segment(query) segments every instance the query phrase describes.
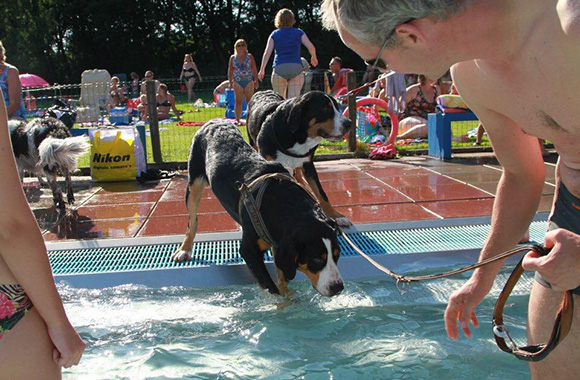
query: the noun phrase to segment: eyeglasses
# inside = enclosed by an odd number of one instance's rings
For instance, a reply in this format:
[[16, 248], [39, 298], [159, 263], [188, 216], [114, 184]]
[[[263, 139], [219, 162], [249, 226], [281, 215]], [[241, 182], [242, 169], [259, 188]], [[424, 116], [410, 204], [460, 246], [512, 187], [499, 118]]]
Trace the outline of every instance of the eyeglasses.
[[[396, 32], [396, 26], [387, 36], [384, 41], [381, 47], [377, 56], [377, 57], [372, 64], [370, 60], [365, 60], [365, 64], [368, 66], [371, 66], [371, 70], [379, 69], [380, 70], [388, 70], [388, 63], [384, 61], [381, 57], [388, 43], [393, 36]], [[416, 19], [412, 18], [400, 24], [406, 24]]]

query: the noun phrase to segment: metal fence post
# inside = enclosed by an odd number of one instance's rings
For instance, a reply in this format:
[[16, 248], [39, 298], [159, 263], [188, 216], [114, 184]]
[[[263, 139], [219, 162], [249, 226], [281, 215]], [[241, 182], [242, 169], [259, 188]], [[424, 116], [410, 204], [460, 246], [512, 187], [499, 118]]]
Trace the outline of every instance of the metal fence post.
[[149, 123], [153, 157], [155, 163], [163, 163], [160, 144], [159, 128], [158, 123], [158, 116], [156, 104], [156, 100], [155, 81], [151, 80], [146, 80], [146, 89]]
[[[356, 94], [350, 94], [348, 97], [348, 107], [349, 117], [351, 121], [353, 126], [350, 130], [348, 134], [348, 147], [350, 152], [355, 152], [356, 150]], [[347, 73], [347, 90], [350, 91], [356, 88], [356, 74], [353, 70]]]

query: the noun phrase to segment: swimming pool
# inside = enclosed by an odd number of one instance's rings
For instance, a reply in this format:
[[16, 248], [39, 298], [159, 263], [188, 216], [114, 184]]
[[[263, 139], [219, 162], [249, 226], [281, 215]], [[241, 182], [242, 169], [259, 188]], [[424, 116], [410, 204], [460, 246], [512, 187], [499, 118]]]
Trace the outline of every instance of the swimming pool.
[[[504, 272], [498, 278], [493, 290], [478, 309], [481, 327], [475, 331], [472, 339], [448, 340], [444, 331], [443, 314], [448, 296], [464, 282], [468, 275], [426, 283], [416, 284], [404, 295], [399, 294], [392, 280], [383, 277], [365, 281], [346, 281], [344, 293], [334, 298], [320, 297], [306, 281], [292, 283], [293, 295], [286, 301], [270, 295], [253, 285], [245, 285], [205, 288], [171, 287], [156, 289], [143, 286], [125, 285], [102, 289], [77, 289], [61, 283], [59, 287], [69, 317], [87, 343], [87, 348], [79, 366], [64, 371], [64, 379], [100, 380], [109, 379], [153, 380], [186, 379], [366, 379], [529, 379], [527, 364], [498, 350], [493, 339], [490, 321], [494, 302], [508, 274]], [[532, 279], [529, 275], [523, 278], [506, 305], [505, 319], [515, 337], [524, 340], [528, 297]]]

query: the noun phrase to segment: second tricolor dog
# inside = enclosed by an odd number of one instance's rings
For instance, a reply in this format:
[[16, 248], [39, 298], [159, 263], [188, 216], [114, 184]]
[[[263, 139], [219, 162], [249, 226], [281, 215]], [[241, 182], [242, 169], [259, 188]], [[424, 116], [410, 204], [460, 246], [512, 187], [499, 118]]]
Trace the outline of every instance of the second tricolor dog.
[[301, 181], [302, 173], [306, 181], [320, 203], [324, 212], [330, 217], [335, 219], [340, 226], [347, 226], [352, 223], [343, 215], [334, 209], [322, 187], [313, 162], [313, 157], [316, 149], [323, 138], [335, 141], [341, 140], [351, 127], [351, 121], [342, 115], [336, 100], [330, 96], [320, 91], [312, 91], [294, 98], [286, 100], [278, 94], [272, 91], [263, 91], [255, 94], [248, 105], [247, 129], [250, 142], [259, 152], [262, 156], [269, 160], [275, 160], [283, 165]]

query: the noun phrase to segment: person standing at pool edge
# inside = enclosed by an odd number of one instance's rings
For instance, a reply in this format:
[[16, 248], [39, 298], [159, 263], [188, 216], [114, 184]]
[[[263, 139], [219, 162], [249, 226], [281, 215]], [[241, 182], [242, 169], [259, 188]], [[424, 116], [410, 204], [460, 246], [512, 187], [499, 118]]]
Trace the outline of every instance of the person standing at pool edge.
[[60, 297], [55, 286], [44, 242], [38, 226], [23, 193], [12, 150], [7, 122], [7, 114], [2, 94], [0, 92], [0, 160], [4, 163], [0, 167], [0, 175], [3, 180], [0, 185], [0, 211], [0, 264], [0, 378], [14, 380], [44, 380], [61, 379], [61, 367], [68, 368], [78, 363], [85, 348], [85, 344], [70, 323], [67, 317]]
[[[546, 257], [538, 257], [532, 251], [525, 256], [524, 269], [536, 271], [542, 279], [534, 282], [529, 302], [528, 339], [530, 344], [544, 343], [548, 340], [563, 290], [574, 289], [576, 302], [572, 329], [565, 340], [544, 360], [529, 365], [532, 379], [576, 379], [580, 370], [580, 305], [578, 298], [580, 278], [580, 126], [577, 121], [577, 99], [573, 96], [561, 96], [580, 86], [580, 1], [576, 0], [433, 0], [429, 1], [325, 0], [322, 6], [323, 21], [327, 28], [336, 29], [344, 42], [370, 64], [400, 72], [421, 73], [437, 79], [451, 66], [454, 83], [463, 98], [485, 126], [503, 170], [493, 208], [491, 230], [480, 255], [480, 260], [494, 256], [513, 247], [526, 231], [536, 212], [541, 198], [545, 175], [545, 169], [537, 137], [551, 140], [560, 155], [556, 173], [557, 192], [550, 219], [550, 229], [545, 238], [545, 245], [552, 250]], [[475, 309], [489, 291], [503, 263], [495, 263], [476, 270], [465, 284], [451, 296], [445, 314], [445, 325], [449, 338], [458, 339], [457, 319], [466, 336], [472, 336], [468, 323], [478, 326]]]

